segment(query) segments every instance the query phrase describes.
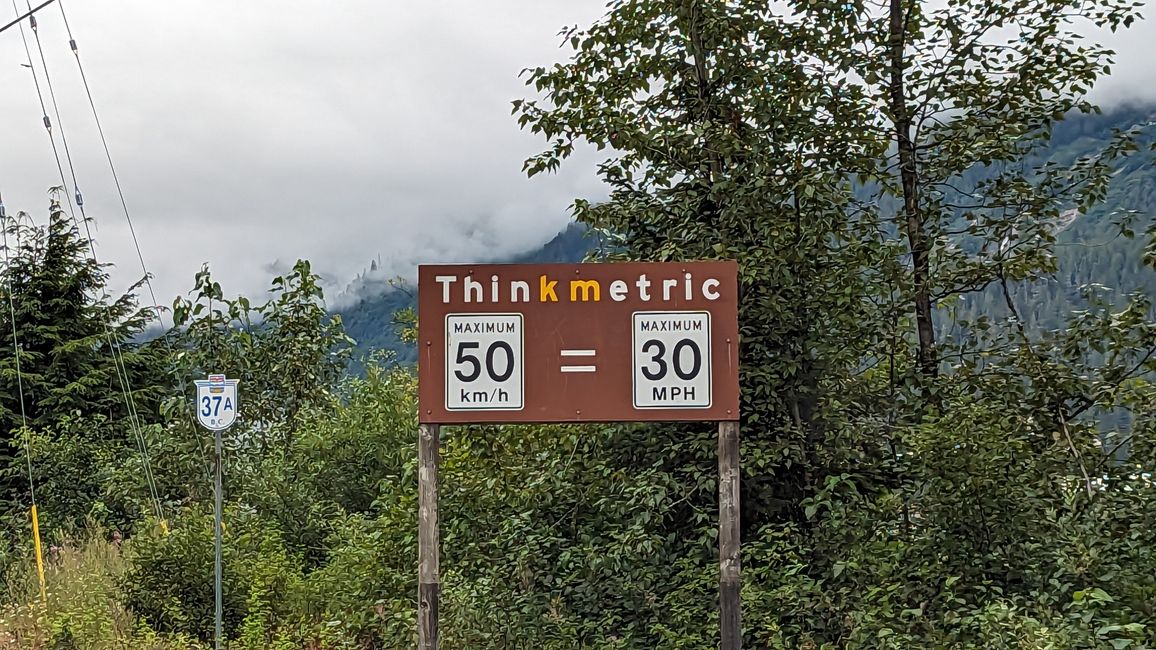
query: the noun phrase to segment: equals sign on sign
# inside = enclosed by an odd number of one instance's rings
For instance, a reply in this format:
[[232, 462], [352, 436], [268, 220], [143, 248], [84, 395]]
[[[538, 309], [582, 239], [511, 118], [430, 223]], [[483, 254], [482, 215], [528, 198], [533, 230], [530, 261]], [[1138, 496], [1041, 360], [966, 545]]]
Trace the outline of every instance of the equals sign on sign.
[[596, 365], [592, 364], [581, 364], [582, 361], [588, 360], [596, 356], [596, 351], [592, 349], [564, 349], [560, 351], [563, 358], [563, 364], [560, 369], [562, 373], [592, 373], [596, 371]]

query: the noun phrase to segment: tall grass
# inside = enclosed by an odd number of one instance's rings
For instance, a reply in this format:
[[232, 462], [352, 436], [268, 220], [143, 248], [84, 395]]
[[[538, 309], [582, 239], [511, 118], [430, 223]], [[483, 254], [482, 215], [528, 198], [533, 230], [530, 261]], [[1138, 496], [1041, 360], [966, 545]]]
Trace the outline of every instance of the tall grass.
[[109, 540], [99, 531], [93, 530], [82, 539], [45, 549], [47, 603], [41, 602], [35, 562], [30, 557], [13, 568], [5, 585], [0, 610], [0, 650], [202, 650], [202, 646], [188, 639], [160, 638], [120, 603], [119, 580], [126, 567], [119, 543]]

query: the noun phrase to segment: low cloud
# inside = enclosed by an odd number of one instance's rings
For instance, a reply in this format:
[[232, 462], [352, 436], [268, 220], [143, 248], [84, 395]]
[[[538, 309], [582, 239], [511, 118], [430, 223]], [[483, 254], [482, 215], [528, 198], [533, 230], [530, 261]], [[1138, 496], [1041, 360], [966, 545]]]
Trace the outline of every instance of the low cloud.
[[[534, 248], [565, 226], [570, 202], [576, 197], [599, 198], [606, 193], [594, 177], [595, 154], [583, 153], [557, 175], [526, 180], [521, 161], [543, 148], [541, 138], [520, 131], [510, 112], [510, 100], [533, 94], [517, 76], [522, 69], [564, 59], [557, 33], [563, 26], [589, 23], [605, 12], [603, 0], [510, 0], [385, 3], [377, 1], [225, 0], [91, 0], [66, 4], [148, 266], [162, 304], [191, 288], [193, 274], [207, 261], [229, 294], [257, 294], [267, 287], [271, 272], [306, 257], [333, 287], [341, 287], [379, 258], [382, 275], [412, 276], [417, 262], [496, 259]], [[56, 6], [41, 13], [40, 30], [61, 111], [75, 166], [104, 261], [116, 263], [115, 286], [125, 287], [142, 273]], [[0, 34], [0, 124], [5, 124], [0, 187], [10, 212], [21, 208], [44, 220], [47, 187], [59, 182], [17, 31]], [[1096, 97], [1106, 103], [1156, 99], [1156, 86], [1146, 82], [1156, 30], [1149, 21], [1108, 41], [1119, 50], [1114, 76], [1097, 86]]]

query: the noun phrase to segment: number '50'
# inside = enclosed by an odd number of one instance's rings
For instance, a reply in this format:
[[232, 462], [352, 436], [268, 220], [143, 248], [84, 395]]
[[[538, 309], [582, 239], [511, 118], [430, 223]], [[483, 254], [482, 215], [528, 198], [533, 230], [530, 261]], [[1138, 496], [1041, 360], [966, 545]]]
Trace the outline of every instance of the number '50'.
[[[484, 364], [486, 373], [492, 381], [503, 382], [510, 378], [514, 369], [514, 355], [510, 344], [504, 341], [495, 341], [489, 345], [484, 354]], [[473, 351], [480, 349], [480, 343], [476, 341], [467, 341], [458, 343], [455, 361], [459, 368], [454, 374], [461, 382], [472, 382], [479, 378], [483, 365], [479, 358]], [[502, 371], [498, 373], [497, 364], [498, 356], [503, 357], [501, 361]], [[468, 366], [470, 371], [464, 372], [460, 368], [464, 365]]]

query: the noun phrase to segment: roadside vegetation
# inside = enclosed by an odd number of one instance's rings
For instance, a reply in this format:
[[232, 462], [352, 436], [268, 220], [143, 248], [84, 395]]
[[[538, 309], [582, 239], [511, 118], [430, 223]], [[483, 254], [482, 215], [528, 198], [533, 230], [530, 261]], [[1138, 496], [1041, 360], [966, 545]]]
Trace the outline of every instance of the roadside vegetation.
[[[1072, 36], [1069, 18], [1121, 30], [1138, 18], [1139, 6], [1124, 0], [988, 0], [788, 3], [792, 16], [773, 15], [766, 2], [612, 1], [603, 20], [564, 34], [572, 56], [561, 65], [528, 71], [531, 97], [513, 104], [518, 123], [546, 140], [546, 150], [525, 163], [530, 176], [558, 168], [578, 145], [606, 151], [598, 171], [612, 192], [604, 203], [575, 202], [575, 219], [598, 234], [610, 259], [737, 259], [741, 283], [743, 627], [750, 648], [1147, 648], [1156, 646], [1156, 294], [1152, 116], [1139, 118], [1075, 157], [1069, 141], [1048, 149], [1058, 125], [1097, 112], [1086, 93], [1109, 70], [1110, 52]], [[230, 650], [411, 648], [416, 634], [416, 371], [388, 350], [366, 360], [325, 304], [316, 273], [302, 260], [261, 298], [233, 297], [203, 268], [169, 313], [176, 326], [159, 337], [144, 336], [154, 315], [128, 296], [105, 296], [106, 270], [86, 259], [87, 244], [57, 204], [43, 227], [19, 218], [7, 224], [11, 258], [0, 277], [14, 307], [0, 310], [0, 342], [22, 353], [0, 355], [0, 485], [1, 649], [210, 648], [213, 624], [212, 500], [207, 437], [191, 417], [187, 382], [212, 370], [242, 381], [243, 416], [226, 437], [225, 625]], [[718, 636], [716, 432], [710, 425], [448, 426], [441, 435], [442, 648], [697, 649], [714, 647]], [[1110, 249], [1114, 284], [1072, 282], [1070, 234], [1093, 231], [1124, 244]], [[40, 600], [28, 515], [34, 486], [45, 542], [47, 602]], [[413, 341], [420, 322], [404, 309], [391, 324], [401, 342]]]

